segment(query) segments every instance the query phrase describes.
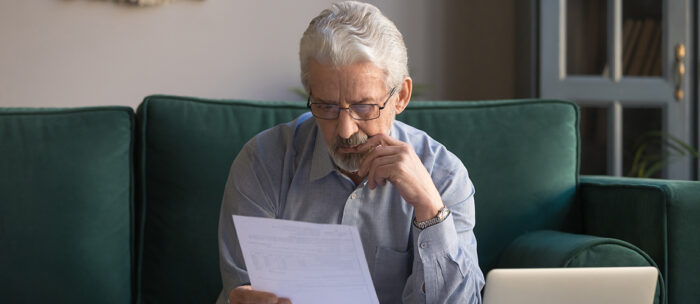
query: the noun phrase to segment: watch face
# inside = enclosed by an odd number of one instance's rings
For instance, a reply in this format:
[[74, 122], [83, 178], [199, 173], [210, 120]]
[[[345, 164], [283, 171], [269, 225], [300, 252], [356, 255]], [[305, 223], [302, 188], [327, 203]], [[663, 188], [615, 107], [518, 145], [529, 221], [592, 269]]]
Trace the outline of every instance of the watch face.
[[446, 218], [450, 211], [445, 207], [443, 207], [440, 211], [438, 215], [438, 219], [439, 217], [440, 221], [442, 221]]

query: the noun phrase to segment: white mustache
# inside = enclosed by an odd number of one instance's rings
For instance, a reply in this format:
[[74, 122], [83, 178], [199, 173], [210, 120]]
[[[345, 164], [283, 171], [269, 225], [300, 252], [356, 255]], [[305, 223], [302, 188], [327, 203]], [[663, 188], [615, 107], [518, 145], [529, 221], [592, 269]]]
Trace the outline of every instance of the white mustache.
[[358, 145], [363, 144], [368, 140], [368, 136], [364, 134], [359, 133], [355, 133], [350, 137], [346, 139], [339, 136], [337, 137], [335, 145], [336, 147], [340, 146], [345, 147], [350, 147]]

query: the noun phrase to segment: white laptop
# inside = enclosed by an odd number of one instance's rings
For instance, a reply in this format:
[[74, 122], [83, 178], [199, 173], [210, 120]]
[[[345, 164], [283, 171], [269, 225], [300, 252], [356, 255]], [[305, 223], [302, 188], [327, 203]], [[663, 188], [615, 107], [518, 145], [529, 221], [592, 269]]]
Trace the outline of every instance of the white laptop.
[[563, 303], [570, 304], [587, 303], [644, 304], [652, 304], [657, 284], [658, 270], [654, 267], [607, 267], [605, 268], [552, 268], [530, 269], [494, 269], [488, 273], [484, 293], [483, 304], [510, 304], [514, 303], [525, 304], [558, 304]]

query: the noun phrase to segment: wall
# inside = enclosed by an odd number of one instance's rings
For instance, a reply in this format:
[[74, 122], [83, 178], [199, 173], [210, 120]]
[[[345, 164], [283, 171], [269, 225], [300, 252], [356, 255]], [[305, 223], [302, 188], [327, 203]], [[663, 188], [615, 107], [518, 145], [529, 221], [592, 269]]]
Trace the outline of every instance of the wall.
[[[237, 0], [178, 1], [160, 7], [140, 8], [93, 0], [8, 0], [0, 2], [0, 106], [7, 107], [31, 106], [54, 107], [113, 104], [135, 106], [147, 95], [157, 93], [216, 98], [271, 100], [300, 100], [289, 88], [299, 87], [298, 42], [310, 19], [333, 1], [322, 0], [288, 1], [258, 0]], [[511, 46], [512, 34], [498, 35], [498, 31], [512, 32], [511, 12], [507, 12], [497, 26], [479, 23], [494, 21], [485, 14], [500, 14], [500, 6], [512, 7], [515, 0], [482, 1], [480, 5], [456, 5], [451, 1], [397, 0], [376, 0], [371, 2], [378, 6], [402, 30], [409, 52], [409, 67], [416, 83], [430, 84], [431, 88], [424, 97], [430, 99], [476, 99], [513, 97], [512, 73]]]

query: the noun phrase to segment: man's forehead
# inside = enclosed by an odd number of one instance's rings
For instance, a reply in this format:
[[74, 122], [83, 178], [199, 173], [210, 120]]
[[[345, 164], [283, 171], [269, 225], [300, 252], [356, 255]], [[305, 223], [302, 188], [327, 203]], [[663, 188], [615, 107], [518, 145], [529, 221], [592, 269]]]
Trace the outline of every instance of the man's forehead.
[[316, 63], [311, 65], [309, 83], [314, 94], [335, 94], [366, 95], [373, 96], [385, 90], [385, 76], [384, 72], [373, 64], [369, 63], [362, 63], [344, 66], [336, 67]]

